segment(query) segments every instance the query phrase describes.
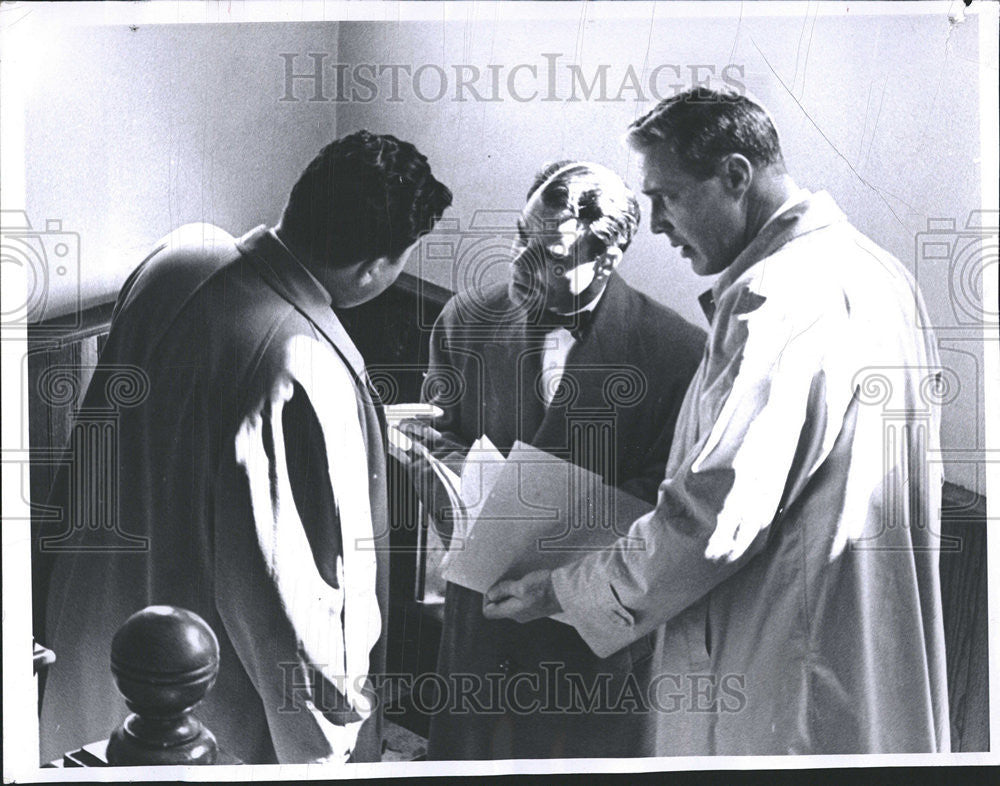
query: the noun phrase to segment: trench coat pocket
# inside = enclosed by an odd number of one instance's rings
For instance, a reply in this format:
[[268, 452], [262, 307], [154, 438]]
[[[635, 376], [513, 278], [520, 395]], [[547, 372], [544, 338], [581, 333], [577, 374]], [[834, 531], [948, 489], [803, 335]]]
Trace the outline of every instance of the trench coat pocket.
[[708, 599], [705, 598], [692, 606], [682, 613], [678, 619], [687, 647], [690, 665], [695, 668], [702, 668], [707, 666], [711, 659], [708, 638]]

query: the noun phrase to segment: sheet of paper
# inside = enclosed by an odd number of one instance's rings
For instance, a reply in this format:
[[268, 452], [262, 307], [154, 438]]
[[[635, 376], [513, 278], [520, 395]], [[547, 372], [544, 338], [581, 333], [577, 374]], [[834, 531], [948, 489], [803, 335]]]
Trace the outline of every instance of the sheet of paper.
[[482, 507], [485, 503], [502, 471], [506, 459], [485, 433], [471, 446], [464, 461], [458, 486], [465, 513], [454, 521], [448, 552], [441, 561], [441, 569], [446, 570], [452, 558], [452, 552], [462, 550]]
[[498, 479], [507, 460], [484, 433], [470, 448], [463, 465], [460, 482], [461, 494], [468, 516], [468, 525], [470, 532]]
[[[501, 468], [491, 493], [480, 509], [475, 525], [461, 548], [454, 548], [444, 572], [447, 580], [482, 593], [503, 577], [518, 577], [538, 568], [552, 569], [572, 561], [589, 552], [607, 547], [620, 537], [626, 535], [632, 522], [652, 509], [651, 505], [615, 488], [605, 485], [600, 477], [567, 461], [518, 442]], [[639, 549], [642, 544], [630, 544]]]

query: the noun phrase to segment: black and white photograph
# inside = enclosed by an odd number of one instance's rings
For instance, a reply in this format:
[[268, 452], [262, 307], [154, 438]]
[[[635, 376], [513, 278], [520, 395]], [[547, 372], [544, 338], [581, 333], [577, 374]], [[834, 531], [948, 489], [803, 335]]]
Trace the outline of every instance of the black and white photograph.
[[150, 2], [0, 3], [0, 150], [2, 154], [3, 782], [119, 780], [316, 780], [413, 776], [996, 765], [1000, 740], [997, 622], [1000, 543], [994, 532], [1000, 463], [998, 12], [997, 2]]

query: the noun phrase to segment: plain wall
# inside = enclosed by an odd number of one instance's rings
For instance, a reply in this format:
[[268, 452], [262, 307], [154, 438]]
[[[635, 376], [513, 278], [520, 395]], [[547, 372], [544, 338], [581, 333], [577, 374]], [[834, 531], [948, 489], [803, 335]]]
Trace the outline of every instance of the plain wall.
[[[614, 97], [631, 63], [643, 83], [657, 65], [677, 65], [682, 74], [662, 73], [659, 92], [669, 95], [672, 84], [691, 85], [693, 66], [742, 67], [731, 74], [770, 109], [776, 120], [790, 170], [803, 187], [828, 190], [857, 226], [917, 272], [932, 319], [941, 332], [942, 359], [961, 379], [961, 389], [944, 410], [943, 443], [949, 450], [976, 451], [983, 447], [982, 342], [963, 326], [944, 264], [916, 266], [916, 242], [931, 218], [953, 219], [960, 228], [980, 202], [977, 18], [951, 27], [945, 15], [817, 17], [804, 10], [802, 15], [599, 21], [585, 15], [564, 23], [525, 21], [410, 22], [60, 28], [47, 29], [32, 43], [39, 53], [27, 90], [25, 156], [28, 214], [36, 229], [52, 218], [81, 237], [80, 275], [83, 305], [109, 298], [159, 237], [186, 221], [208, 221], [236, 234], [277, 220], [289, 187], [316, 151], [331, 138], [360, 128], [395, 133], [417, 144], [456, 196], [449, 222], [426, 240], [407, 268], [432, 282], [458, 288], [505, 276], [510, 229], [537, 167], [556, 158], [585, 158], [605, 163], [638, 187], [635, 157], [619, 142], [629, 122], [653, 106], [653, 96], [623, 91], [624, 100], [515, 101], [505, 81], [517, 63], [538, 68], [537, 81], [522, 70], [517, 86], [547, 92], [545, 53], [558, 53], [556, 95], [563, 100], [573, 94], [567, 64], [579, 65], [588, 80], [607, 64], [608, 98]], [[286, 91], [283, 53], [295, 53], [296, 71], [310, 70], [309, 52], [327, 53], [326, 64], [439, 65], [451, 79], [443, 100], [420, 101], [403, 78], [399, 101], [390, 101], [385, 76], [373, 101], [309, 101], [311, 86], [298, 82], [293, 101], [279, 101]], [[706, 324], [695, 299], [712, 282], [697, 278], [663, 239], [649, 235], [645, 220], [620, 269], [626, 280], [698, 324]], [[500, 102], [454, 100], [455, 64], [503, 65]], [[948, 464], [948, 479], [985, 493], [980, 461], [974, 453], [970, 462]], [[51, 291], [46, 316], [76, 306], [72, 286]], [[501, 230], [472, 231], [473, 219], [491, 222]], [[434, 74], [427, 73], [424, 93], [434, 93]], [[332, 71], [326, 71], [325, 92], [334, 92]], [[431, 260], [450, 245], [454, 254]]]
[[[151, 25], [52, 29], [45, 32], [27, 94], [25, 156], [27, 212], [33, 228], [44, 228], [46, 219], [61, 219], [63, 231], [79, 233], [82, 305], [108, 299], [160, 238], [183, 223], [205, 221], [239, 235], [262, 223], [276, 223], [292, 183], [320, 148], [337, 136], [335, 104], [283, 102], [284, 72], [280, 52], [326, 50], [336, 59], [337, 23], [268, 25]], [[52, 277], [57, 287], [50, 295], [46, 317], [74, 306], [75, 292]]]

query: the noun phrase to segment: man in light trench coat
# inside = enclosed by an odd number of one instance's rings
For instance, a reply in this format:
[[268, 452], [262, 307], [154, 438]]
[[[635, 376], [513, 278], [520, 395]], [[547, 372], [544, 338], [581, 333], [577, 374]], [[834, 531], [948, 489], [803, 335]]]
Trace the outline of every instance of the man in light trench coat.
[[645, 696], [658, 721], [657, 752], [662, 755], [830, 753], [949, 751], [950, 741], [938, 558], [941, 477], [939, 465], [927, 460], [938, 449], [940, 404], [944, 390], [934, 337], [917, 326], [925, 308], [913, 281], [898, 261], [853, 228], [827, 193], [800, 190], [786, 172], [775, 129], [765, 110], [746, 98], [699, 88], [666, 100], [630, 127], [629, 144], [640, 154], [644, 192], [651, 201], [651, 228], [680, 249], [698, 275], [719, 275], [701, 301], [711, 324], [707, 351], [685, 399], [655, 511], [633, 522], [629, 536], [642, 539], [643, 549], [623, 540], [562, 567], [498, 582], [484, 597], [485, 616], [525, 621], [562, 612], [598, 656], [611, 654], [662, 625], [658, 671]]

